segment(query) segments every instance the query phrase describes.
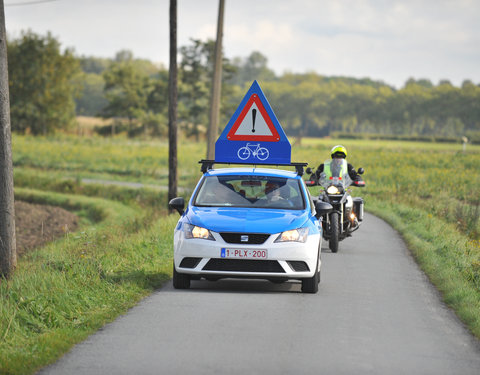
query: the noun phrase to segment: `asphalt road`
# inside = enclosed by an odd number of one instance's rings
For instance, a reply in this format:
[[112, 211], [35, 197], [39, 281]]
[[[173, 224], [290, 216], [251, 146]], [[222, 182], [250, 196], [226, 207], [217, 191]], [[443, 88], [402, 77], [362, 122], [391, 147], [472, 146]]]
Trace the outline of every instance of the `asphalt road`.
[[318, 294], [301, 294], [299, 283], [291, 282], [278, 285], [265, 281], [222, 280], [217, 282], [193, 281], [191, 290], [175, 291], [170, 282], [124, 315], [76, 347], [57, 363], [41, 371], [41, 375], [96, 374], [389, 374], [480, 374], [480, 344], [462, 325], [451, 311], [442, 303], [438, 294], [415, 263], [398, 234], [382, 221], [367, 213], [365, 223], [353, 237], [343, 241], [337, 254], [330, 253], [325, 242], [322, 251], [322, 279]]

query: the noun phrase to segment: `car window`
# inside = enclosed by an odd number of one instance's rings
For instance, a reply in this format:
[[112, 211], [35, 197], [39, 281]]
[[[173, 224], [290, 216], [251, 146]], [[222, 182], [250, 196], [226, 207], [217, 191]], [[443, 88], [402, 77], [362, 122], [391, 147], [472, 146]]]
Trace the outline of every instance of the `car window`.
[[300, 210], [305, 208], [305, 204], [304, 197], [301, 191], [300, 185], [298, 179], [278, 177], [260, 176], [236, 175], [234, 176], [206, 176], [196, 195], [193, 205], [198, 206], [210, 206], [219, 207], [226, 206], [260, 208], [271, 208]]

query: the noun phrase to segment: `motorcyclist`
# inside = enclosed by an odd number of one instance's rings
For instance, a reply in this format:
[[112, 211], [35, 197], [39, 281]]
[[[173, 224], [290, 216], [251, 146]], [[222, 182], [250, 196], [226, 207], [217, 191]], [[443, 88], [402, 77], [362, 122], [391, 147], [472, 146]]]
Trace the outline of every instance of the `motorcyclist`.
[[[331, 150], [331, 157], [333, 162], [336, 159], [346, 159], [347, 155], [347, 151], [345, 147], [341, 145], [335, 145]], [[315, 172], [315, 175], [317, 182], [320, 177], [320, 174], [323, 172], [331, 174], [330, 168], [332, 163], [321, 163]], [[347, 163], [347, 171], [352, 181], [357, 181], [361, 178], [351, 163]]]
[[331, 160], [327, 160], [319, 166], [315, 172], [311, 174], [309, 182], [307, 186], [321, 185], [323, 189], [320, 192], [318, 199], [328, 203], [332, 205], [333, 209], [328, 215], [324, 215], [322, 222], [323, 232], [324, 238], [328, 239], [329, 243], [329, 248], [334, 252], [338, 252], [338, 242], [350, 236], [352, 232], [358, 229], [363, 219], [363, 199], [356, 197], [354, 206], [354, 200], [350, 194], [349, 185], [361, 187], [366, 186], [360, 176], [365, 171], [360, 167], [358, 173], [353, 166], [346, 161], [347, 151], [345, 147], [341, 145], [336, 145], [331, 150]]

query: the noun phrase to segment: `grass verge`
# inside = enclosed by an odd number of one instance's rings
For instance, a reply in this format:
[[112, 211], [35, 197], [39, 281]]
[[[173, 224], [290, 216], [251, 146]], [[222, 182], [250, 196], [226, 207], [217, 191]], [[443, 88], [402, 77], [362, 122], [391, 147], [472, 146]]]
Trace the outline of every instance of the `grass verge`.
[[16, 195], [32, 202], [54, 204], [69, 208], [82, 209], [92, 212], [100, 222], [52, 243], [19, 259], [17, 270], [9, 281], [0, 281], [0, 374], [29, 374], [54, 361], [71, 347], [128, 309], [171, 277], [171, 249], [173, 230], [178, 218], [174, 214], [159, 220], [131, 207], [104, 199], [22, 189], [17, 189]]

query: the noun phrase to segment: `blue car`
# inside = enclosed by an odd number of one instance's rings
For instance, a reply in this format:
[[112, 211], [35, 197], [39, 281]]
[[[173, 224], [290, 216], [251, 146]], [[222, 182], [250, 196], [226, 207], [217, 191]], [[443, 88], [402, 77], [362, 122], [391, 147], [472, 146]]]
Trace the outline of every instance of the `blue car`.
[[187, 206], [181, 196], [170, 201], [170, 207], [176, 209], [181, 215], [174, 233], [174, 262], [173, 285], [175, 289], [186, 289], [190, 287], [191, 281], [200, 279], [215, 280], [222, 278], [258, 278], [278, 282], [290, 280], [300, 280], [302, 285], [301, 290], [306, 293], [317, 293], [320, 280], [322, 234], [320, 218], [332, 209], [331, 205], [320, 201], [314, 203], [301, 177], [301, 173], [276, 169], [251, 167], [206, 169], [197, 185]]

